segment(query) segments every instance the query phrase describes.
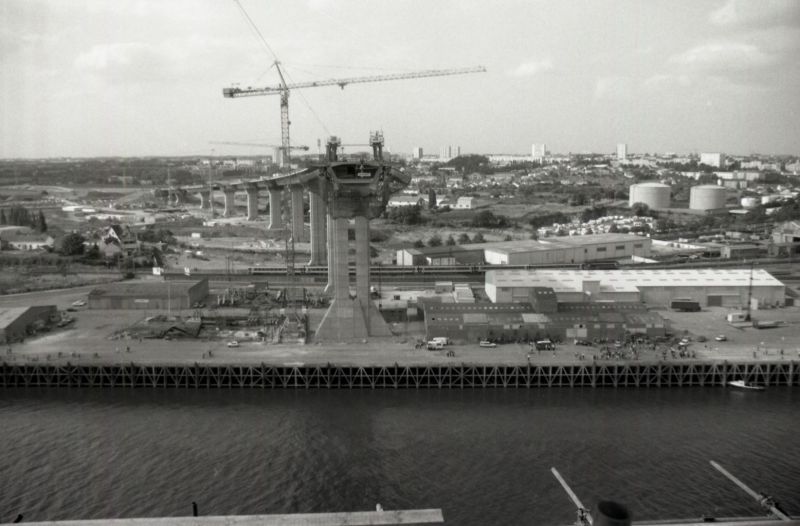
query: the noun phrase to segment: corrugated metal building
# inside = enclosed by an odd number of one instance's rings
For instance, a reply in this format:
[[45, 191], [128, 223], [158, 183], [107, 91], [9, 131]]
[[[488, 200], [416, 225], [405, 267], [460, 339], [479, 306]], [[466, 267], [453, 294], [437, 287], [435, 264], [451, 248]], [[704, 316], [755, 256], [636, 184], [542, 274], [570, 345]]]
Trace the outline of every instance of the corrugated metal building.
[[616, 234], [611, 233], [579, 236], [548, 238], [540, 240], [521, 240], [493, 243], [485, 247], [485, 263], [497, 265], [531, 265], [576, 264], [593, 261], [625, 259], [633, 256], [650, 257], [651, 251], [651, 239], [632, 234]]
[[666, 324], [659, 314], [650, 312], [641, 304], [611, 304], [607, 303], [585, 304], [560, 304], [558, 312], [534, 312], [533, 305], [526, 303], [479, 304], [444, 304], [426, 303], [424, 307], [426, 335], [428, 340], [437, 337], [447, 337], [456, 342], [469, 343], [487, 339], [511, 342], [537, 340], [544, 338], [567, 340], [576, 338], [593, 340], [597, 338], [618, 339], [627, 333], [646, 334], [653, 337], [665, 335]]
[[[594, 302], [599, 301], [642, 302], [650, 306], [668, 307], [673, 299], [682, 298], [698, 301], [702, 306], [720, 306], [741, 307], [746, 306], [750, 281], [750, 269], [713, 269], [606, 270], [587, 271], [546, 269], [530, 270], [494, 270], [486, 272], [485, 289], [488, 297], [495, 303], [526, 302], [536, 288], [550, 287], [554, 290], [559, 302]], [[785, 303], [785, 286], [766, 271], [758, 269], [752, 272], [752, 296], [759, 305], [778, 306]]]
[[123, 282], [115, 283], [96, 288], [89, 293], [88, 300], [89, 308], [93, 309], [120, 310], [148, 309], [157, 310], [174, 310], [189, 309], [198, 302], [204, 302], [209, 293], [208, 279], [193, 281], [139, 282]]
[[636, 256], [648, 258], [651, 254], [651, 242], [650, 238], [629, 234], [619, 234], [610, 233], [577, 236], [548, 238], [540, 240], [519, 240], [449, 246], [415, 248], [398, 250], [396, 257], [397, 265], [411, 266], [462, 265], [487, 263], [493, 265], [536, 265], [577, 264], [594, 261], [627, 259]]
[[31, 330], [41, 325], [48, 325], [58, 320], [59, 318], [57, 307], [53, 305], [39, 306], [0, 308], [0, 343], [4, 344], [24, 340]]

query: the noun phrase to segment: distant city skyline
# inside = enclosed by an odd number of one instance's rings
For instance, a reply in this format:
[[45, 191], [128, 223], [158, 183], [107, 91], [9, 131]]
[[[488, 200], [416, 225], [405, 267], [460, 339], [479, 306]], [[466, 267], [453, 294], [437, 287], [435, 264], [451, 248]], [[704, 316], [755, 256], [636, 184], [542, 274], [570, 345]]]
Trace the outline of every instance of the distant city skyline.
[[[615, 153], [617, 144], [626, 143], [628, 156], [651, 152], [800, 155], [800, 135], [796, 132], [800, 99], [800, 2], [789, 0], [526, 1], [410, 0], [379, 1], [321, 0], [263, 2], [239, 0], [284, 65], [290, 82], [478, 65], [486, 66], [488, 73], [294, 91], [290, 96], [291, 143], [311, 146], [328, 135], [341, 136], [344, 143], [365, 143], [370, 130], [382, 129], [391, 152], [410, 154], [416, 146], [435, 153], [444, 145], [461, 145], [461, 152], [531, 154], [533, 143], [545, 143], [553, 153]], [[0, 3], [0, 158], [190, 155], [211, 155], [210, 141], [281, 142], [279, 102], [275, 96], [223, 100], [222, 87], [275, 85], [278, 81], [270, 54], [252, 33], [233, 0], [117, 0], [5, 0]], [[260, 155], [262, 151], [213, 145], [216, 155]]]

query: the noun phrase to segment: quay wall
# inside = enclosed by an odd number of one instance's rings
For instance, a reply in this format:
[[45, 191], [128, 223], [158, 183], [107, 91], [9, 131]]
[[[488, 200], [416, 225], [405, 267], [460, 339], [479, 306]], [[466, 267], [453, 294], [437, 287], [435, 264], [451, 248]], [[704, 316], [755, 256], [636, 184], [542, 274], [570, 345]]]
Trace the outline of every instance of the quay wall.
[[635, 363], [602, 363], [562, 365], [476, 365], [464, 364], [372, 366], [306, 365], [301, 366], [200, 364], [175, 365], [161, 364], [2, 364], [0, 368], [0, 387], [117, 387], [140, 388], [256, 388], [321, 389], [434, 388], [517, 388], [572, 387], [610, 388], [723, 387], [730, 381], [739, 379], [758, 386], [800, 386], [800, 361], [751, 362]]

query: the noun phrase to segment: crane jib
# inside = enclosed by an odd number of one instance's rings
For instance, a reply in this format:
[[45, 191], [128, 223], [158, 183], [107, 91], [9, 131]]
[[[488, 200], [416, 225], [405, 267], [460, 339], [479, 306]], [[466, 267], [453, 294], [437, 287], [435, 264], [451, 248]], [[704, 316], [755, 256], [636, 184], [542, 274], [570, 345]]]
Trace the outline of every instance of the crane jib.
[[347, 84], [364, 83], [397, 80], [422, 78], [486, 72], [486, 68], [481, 66], [467, 68], [435, 70], [424, 70], [416, 72], [360, 77], [303, 82], [283, 85], [257, 88], [241, 88], [235, 87], [223, 88], [223, 96], [227, 98], [278, 94], [286, 90], [315, 87], [338, 86], [343, 89]]

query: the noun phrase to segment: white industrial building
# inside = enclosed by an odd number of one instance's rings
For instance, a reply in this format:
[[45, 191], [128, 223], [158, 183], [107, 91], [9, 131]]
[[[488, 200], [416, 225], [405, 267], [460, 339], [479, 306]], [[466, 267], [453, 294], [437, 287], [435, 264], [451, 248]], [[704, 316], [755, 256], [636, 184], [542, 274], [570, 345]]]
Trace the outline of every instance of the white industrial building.
[[697, 301], [703, 307], [716, 306], [741, 308], [746, 306], [749, 293], [754, 304], [761, 306], [772, 306], [785, 305], [785, 286], [766, 271], [760, 269], [752, 271], [752, 289], [750, 285], [751, 269], [713, 269], [600, 270], [592, 271], [547, 269], [527, 270], [491, 270], [486, 273], [485, 292], [493, 303], [531, 302], [530, 296], [539, 288], [553, 288], [559, 302], [588, 302], [603, 301], [626, 302], [642, 302], [653, 307], [668, 307], [673, 299], [688, 299]]
[[629, 234], [596, 234], [591, 235], [551, 238], [540, 240], [519, 240], [449, 246], [398, 249], [396, 257], [396, 265], [411, 266], [472, 265], [485, 263], [492, 265], [546, 265], [577, 264], [594, 261], [629, 259], [635, 256], [650, 258], [652, 242], [650, 238]]
[[484, 251], [486, 263], [496, 265], [528, 265], [573, 264], [610, 259], [622, 259], [634, 256], [650, 257], [651, 239], [631, 234], [616, 234], [612, 233], [566, 237], [549, 238], [540, 240], [519, 240], [486, 244]]
[[636, 203], [644, 203], [651, 209], [655, 210], [666, 209], [670, 208], [671, 194], [671, 187], [665, 184], [656, 182], [648, 182], [631, 185], [629, 189], [629, 206], [633, 206]]
[[700, 164], [704, 164], [708, 166], [719, 168], [723, 167], [725, 164], [725, 158], [724, 154], [720, 153], [700, 153]]

